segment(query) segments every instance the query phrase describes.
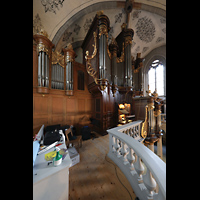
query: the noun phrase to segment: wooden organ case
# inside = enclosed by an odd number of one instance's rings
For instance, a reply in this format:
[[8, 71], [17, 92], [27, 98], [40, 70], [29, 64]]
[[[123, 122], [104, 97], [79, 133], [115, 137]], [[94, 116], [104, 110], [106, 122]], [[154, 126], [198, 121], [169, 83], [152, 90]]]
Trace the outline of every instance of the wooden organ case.
[[88, 125], [88, 121], [81, 121], [82, 118], [92, 118], [94, 109], [93, 107], [94, 103], [93, 95], [87, 90], [88, 75], [84, 65], [75, 61], [76, 54], [71, 44], [68, 44], [66, 48], [60, 49], [59, 52], [54, 49], [54, 45], [49, 39], [45, 31], [43, 30], [33, 36], [33, 135], [36, 134], [42, 125], [46, 126], [58, 124], [62, 125], [74, 125], [77, 129], [77, 134], [79, 134], [78, 130], [81, 122], [81, 126]]
[[[107, 16], [103, 14], [103, 11], [98, 11], [82, 44], [83, 54], [83, 62], [89, 75], [88, 89], [92, 94], [95, 100], [95, 104], [94, 119], [98, 122], [96, 126], [98, 132], [102, 134], [106, 134], [106, 130], [118, 125], [118, 104], [125, 102], [132, 105], [132, 96], [135, 92], [133, 89], [133, 74], [134, 72], [132, 64], [131, 51], [131, 46], [133, 38], [134, 32], [133, 30], [127, 27], [125, 23], [121, 26], [122, 30], [116, 38], [112, 38], [112, 41], [110, 45], [108, 45], [108, 34], [110, 30], [110, 22]], [[133, 114], [133, 109], [131, 105], [130, 114]]]

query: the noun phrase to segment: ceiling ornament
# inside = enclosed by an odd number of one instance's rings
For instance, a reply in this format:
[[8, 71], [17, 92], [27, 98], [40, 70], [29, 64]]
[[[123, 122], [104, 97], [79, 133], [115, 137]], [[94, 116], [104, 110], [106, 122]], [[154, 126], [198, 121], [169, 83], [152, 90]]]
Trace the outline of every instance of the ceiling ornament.
[[155, 31], [155, 26], [150, 18], [147, 18], [146, 16], [141, 18], [140, 18], [137, 23], [136, 26], [136, 33], [137, 35], [140, 39], [141, 40], [147, 43], [151, 42], [154, 39], [156, 30]]
[[41, 29], [43, 29], [44, 28], [41, 22], [41, 17], [40, 19], [39, 15], [38, 13], [35, 17], [35, 19], [33, 21], [33, 34], [39, 33]]
[[92, 23], [93, 19], [94, 18], [89, 18], [91, 19], [86, 19], [85, 24], [84, 23], [83, 27], [85, 31], [85, 33], [87, 33]]
[[41, 4], [43, 5], [45, 9], [45, 14], [47, 11], [54, 12], [52, 13], [56, 14], [56, 9], [60, 10], [59, 9], [59, 5], [61, 7], [63, 7], [63, 4], [64, 0], [50, 0], [52, 1], [46, 0], [41, 0]]

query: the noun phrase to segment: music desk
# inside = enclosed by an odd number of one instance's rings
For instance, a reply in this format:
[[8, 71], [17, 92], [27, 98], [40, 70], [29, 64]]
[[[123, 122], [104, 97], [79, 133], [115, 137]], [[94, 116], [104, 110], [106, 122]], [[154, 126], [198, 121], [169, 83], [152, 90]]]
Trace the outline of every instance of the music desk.
[[[55, 167], [52, 163], [48, 165], [48, 161], [46, 161], [44, 156], [45, 154], [54, 150], [54, 148], [52, 148], [45, 152], [40, 154], [41, 155], [37, 155], [33, 169], [33, 200], [53, 200], [57, 199], [61, 200], [64, 199], [68, 199], [69, 193], [69, 168], [72, 164], [72, 162], [70, 158], [68, 153], [65, 158], [59, 166]], [[59, 149], [66, 148], [66, 144], [63, 144], [57, 147], [61, 148]]]

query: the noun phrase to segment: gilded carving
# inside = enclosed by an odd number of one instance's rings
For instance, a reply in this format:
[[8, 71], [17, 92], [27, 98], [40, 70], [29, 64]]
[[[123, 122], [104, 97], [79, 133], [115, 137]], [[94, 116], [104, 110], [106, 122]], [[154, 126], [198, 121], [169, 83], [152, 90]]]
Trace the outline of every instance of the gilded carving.
[[141, 135], [143, 138], [146, 138], [148, 129], [148, 119], [147, 121], [148, 115], [148, 107], [146, 104], [145, 108], [145, 112], [146, 110], [145, 115], [145, 120], [142, 124]]
[[105, 24], [101, 24], [99, 27], [99, 40], [102, 34], [105, 34], [108, 39], [108, 33], [107, 26]]
[[50, 51], [48, 47], [49, 46], [44, 45], [46, 44], [40, 43], [37, 45], [37, 53], [39, 53], [41, 51], [46, 52], [46, 53], [48, 56]]
[[63, 55], [57, 51], [53, 52], [52, 50], [52, 64], [57, 64], [57, 63], [64, 68], [64, 55]]
[[97, 71], [95, 71], [90, 62], [90, 60], [96, 56], [97, 51], [96, 44], [96, 40], [97, 36], [96, 32], [93, 32], [94, 40], [94, 44], [92, 45], [94, 48], [93, 54], [90, 56], [89, 55], [89, 51], [86, 51], [86, 57], [85, 55], [86, 63], [86, 69], [89, 75], [92, 76], [96, 84], [97, 84], [97, 78], [96, 74], [97, 76]]

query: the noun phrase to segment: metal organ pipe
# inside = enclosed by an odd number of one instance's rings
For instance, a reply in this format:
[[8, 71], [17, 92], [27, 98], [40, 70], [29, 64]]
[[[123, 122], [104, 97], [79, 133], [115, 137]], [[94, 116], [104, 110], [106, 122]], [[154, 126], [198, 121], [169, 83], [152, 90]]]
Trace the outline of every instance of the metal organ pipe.
[[48, 73], [48, 56], [45, 52], [45, 74], [44, 72], [45, 78], [45, 87], [48, 87], [49, 86]]
[[38, 86], [45, 87], [49, 87], [49, 59], [47, 54], [45, 53], [47, 52], [40, 51], [38, 55]]
[[101, 79], [105, 79], [106, 77], [106, 52], [107, 48], [106, 43], [106, 35], [102, 34], [99, 40], [100, 40], [99, 45], [100, 43], [99, 50], [100, 48], [99, 63], [99, 78]]
[[42, 53], [42, 69], [41, 67], [42, 74], [41, 72], [42, 80], [42, 87], [44, 87], [44, 52], [40, 52]]
[[38, 59], [38, 86], [41, 86], [41, 52], [39, 52]]
[[71, 63], [71, 90], [73, 90], [73, 71], [72, 64], [74, 63]]
[[63, 91], [64, 87], [64, 68], [58, 64], [53, 64], [52, 67], [51, 85], [51, 88], [54, 89], [62, 89]]
[[106, 62], [105, 64], [106, 60], [106, 53], [105, 55], [106, 51], [106, 37], [107, 36], [103, 35], [103, 60], [104, 64], [103, 67], [104, 65], [103, 70], [103, 77], [105, 80], [106, 76]]

